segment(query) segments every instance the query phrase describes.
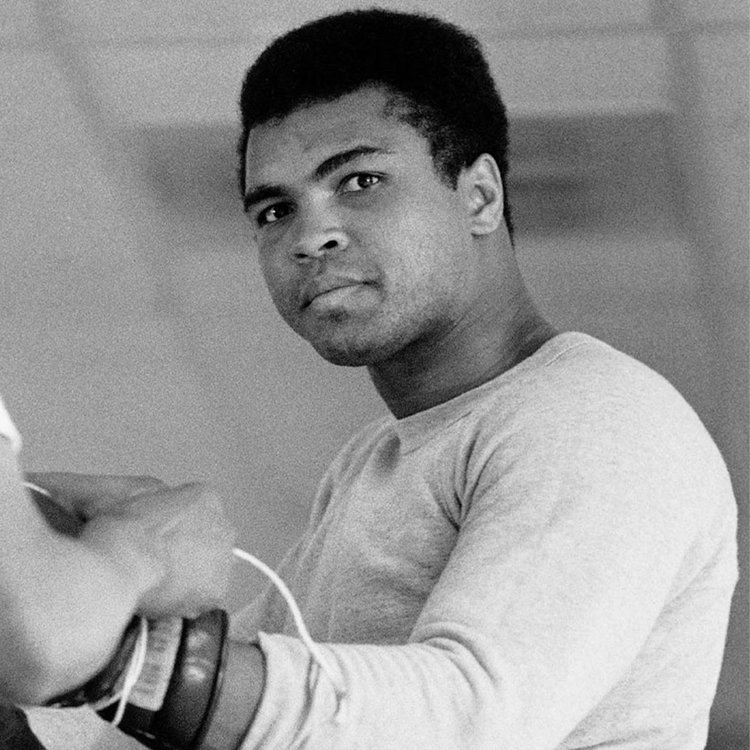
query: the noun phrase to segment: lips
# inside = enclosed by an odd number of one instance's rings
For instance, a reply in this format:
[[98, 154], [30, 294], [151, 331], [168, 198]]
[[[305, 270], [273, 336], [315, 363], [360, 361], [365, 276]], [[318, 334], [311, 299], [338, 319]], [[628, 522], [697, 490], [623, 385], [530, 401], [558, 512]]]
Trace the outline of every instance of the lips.
[[303, 285], [300, 296], [300, 307], [304, 309], [310, 305], [313, 300], [322, 295], [335, 290], [350, 287], [363, 286], [369, 282], [360, 278], [336, 275], [337, 276], [321, 276], [311, 279]]

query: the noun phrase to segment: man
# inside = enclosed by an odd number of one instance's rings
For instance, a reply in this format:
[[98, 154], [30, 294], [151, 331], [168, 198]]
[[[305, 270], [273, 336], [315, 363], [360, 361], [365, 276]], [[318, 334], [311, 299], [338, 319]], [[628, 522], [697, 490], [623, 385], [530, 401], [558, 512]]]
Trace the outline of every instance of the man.
[[504, 110], [476, 41], [448, 24], [426, 17], [375, 10], [329, 16], [274, 41], [247, 74], [242, 93], [241, 186], [262, 270], [275, 305], [288, 324], [334, 365], [365, 366], [393, 416], [362, 429], [342, 450], [323, 479], [306, 532], [281, 566], [327, 668], [324, 672], [301, 642], [284, 600], [272, 590], [235, 617], [233, 635], [255, 655], [244, 672], [246, 748], [407, 748], [702, 748], [720, 665], [731, 594], [736, 581], [735, 514], [731, 488], [721, 457], [694, 413], [668, 383], [644, 366], [584, 334], [557, 331], [537, 313], [518, 270], [506, 191], [506, 124]]

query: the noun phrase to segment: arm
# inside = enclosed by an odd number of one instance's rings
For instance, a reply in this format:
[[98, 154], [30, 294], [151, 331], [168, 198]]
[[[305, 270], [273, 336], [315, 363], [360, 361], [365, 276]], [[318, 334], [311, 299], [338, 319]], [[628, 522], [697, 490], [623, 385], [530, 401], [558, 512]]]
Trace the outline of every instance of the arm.
[[662, 534], [667, 519], [578, 515], [564, 511], [542, 531], [543, 523], [527, 527], [527, 537], [502, 550], [497, 545], [503, 535], [497, 526], [525, 520], [516, 508], [516, 519], [504, 518], [486, 494], [486, 508], [475, 507], [467, 517], [457, 545], [406, 646], [324, 644], [322, 648], [348, 690], [342, 722], [333, 720], [338, 707], [332, 684], [318, 672], [297, 637], [261, 633], [259, 641], [267, 665], [266, 688], [245, 747], [249, 749], [290, 745], [304, 735], [311, 748], [343, 748], [375, 745], [382, 748], [512, 748], [516, 750], [557, 746], [624, 676], [643, 645], [671, 589], [687, 540], [666, 544]]
[[[671, 632], [674, 609], [665, 610], [712, 557], [722, 524], [730, 528], [726, 489], [701, 479], [707, 472], [719, 476], [715, 461], [700, 461], [707, 439], [685, 424], [676, 428], [654, 417], [659, 404], [647, 402], [636, 415], [633, 404], [624, 400], [605, 424], [596, 407], [588, 417], [575, 414], [574, 425], [589, 418], [592, 426], [579, 435], [559, 410], [548, 415], [551, 432], [540, 451], [537, 430], [497, 443], [474, 443], [466, 478], [461, 486], [445, 481], [461, 495], [457, 542], [405, 646], [325, 644], [323, 650], [348, 688], [343, 720], [335, 723], [336, 699], [331, 683], [317, 671], [297, 638], [261, 633], [258, 640], [268, 668], [262, 699], [244, 748], [281, 747], [304, 741], [312, 748], [368, 746], [401, 748], [509, 747], [515, 750], [557, 746], [616, 689], [627, 693], [627, 679], [637, 675], [636, 688], [647, 688], [648, 698], [637, 704], [638, 689], [623, 710], [633, 732], [648, 726], [639, 715], [645, 710], [681, 717], [694, 706], [674, 706], [674, 668], [677, 663], [691, 681], [696, 649], [717, 647], [727, 589], [721, 594], [724, 604], [703, 614], [695, 604], [689, 609], [690, 625]], [[638, 662], [643, 648], [655, 649], [645, 663]], [[589, 396], [575, 406], [588, 409]], [[368, 496], [367, 503], [378, 505], [379, 497]], [[709, 636], [691, 639], [704, 628]], [[706, 689], [710, 693], [711, 676], [706, 673]], [[675, 643], [687, 656], [671, 651]]]
[[0, 495], [5, 521], [0, 532], [0, 583], [3, 602], [0, 624], [3, 633], [0, 687], [4, 698], [19, 703], [42, 703], [87, 681], [109, 662], [134, 611], [153, 618], [168, 614], [191, 616], [216, 605], [226, 589], [231, 561], [232, 533], [216, 494], [191, 484], [173, 490], [154, 479], [45, 474], [33, 477], [34, 482], [48, 489], [54, 498], [85, 521], [76, 539], [51, 530], [23, 487], [16, 460], [6, 440], [0, 439]]
[[113, 652], [143, 592], [153, 585], [160, 574], [158, 570], [141, 563], [134, 557], [109, 555], [52, 531], [36, 508], [23, 486], [17, 463], [7, 440], [0, 438], [0, 498], [3, 520], [0, 530], [0, 588], [2, 599], [0, 610], [1, 653], [0, 658], [0, 691], [6, 700], [24, 703], [37, 703], [83, 682], [103, 667]]

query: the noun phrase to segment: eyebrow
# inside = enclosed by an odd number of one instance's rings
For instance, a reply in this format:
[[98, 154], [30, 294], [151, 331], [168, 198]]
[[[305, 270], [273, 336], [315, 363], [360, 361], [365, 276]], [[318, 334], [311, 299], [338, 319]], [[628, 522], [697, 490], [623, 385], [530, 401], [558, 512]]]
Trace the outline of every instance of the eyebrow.
[[281, 185], [262, 184], [250, 190], [246, 191], [243, 201], [243, 206], [246, 213], [250, 210], [253, 205], [271, 198], [278, 198], [284, 196], [284, 190]]
[[361, 145], [336, 154], [323, 161], [314, 171], [313, 175], [316, 180], [323, 179], [342, 166], [360, 157], [375, 154], [391, 154], [392, 152], [380, 147]]
[[[380, 147], [361, 145], [333, 155], [322, 162], [314, 169], [312, 176], [315, 181], [320, 181], [344, 165], [361, 157], [373, 154], [390, 154], [394, 152]], [[282, 185], [270, 184], [261, 184], [245, 192], [243, 203], [245, 212], [249, 211], [252, 205], [273, 198], [278, 198], [285, 195], [286, 191]]]

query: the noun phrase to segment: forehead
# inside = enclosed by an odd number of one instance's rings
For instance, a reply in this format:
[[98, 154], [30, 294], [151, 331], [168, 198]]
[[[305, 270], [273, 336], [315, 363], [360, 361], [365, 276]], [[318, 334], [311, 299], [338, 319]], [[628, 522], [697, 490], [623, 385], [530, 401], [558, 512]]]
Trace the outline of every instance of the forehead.
[[294, 171], [307, 171], [333, 154], [355, 146], [367, 145], [391, 151], [406, 152], [410, 150], [427, 153], [428, 145], [425, 139], [412, 127], [385, 113], [389, 98], [381, 89], [365, 88], [332, 101], [317, 103], [294, 111], [284, 118], [257, 126], [250, 131], [247, 142], [245, 177], [248, 184], [277, 180]]

